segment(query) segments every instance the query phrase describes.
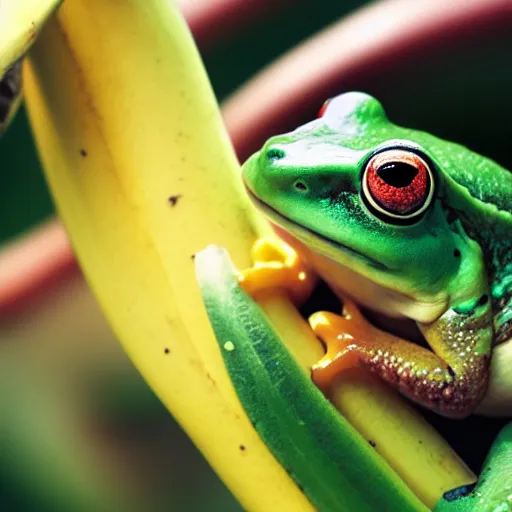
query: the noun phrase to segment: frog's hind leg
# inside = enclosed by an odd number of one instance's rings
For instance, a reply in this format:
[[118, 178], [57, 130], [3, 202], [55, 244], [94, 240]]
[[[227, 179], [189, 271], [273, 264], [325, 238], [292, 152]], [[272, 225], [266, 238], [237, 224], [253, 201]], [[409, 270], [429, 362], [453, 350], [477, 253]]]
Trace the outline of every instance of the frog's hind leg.
[[493, 331], [489, 326], [487, 315], [469, 316], [450, 310], [433, 324], [419, 326], [434, 352], [380, 330], [369, 324], [352, 302], [344, 300], [344, 317], [322, 311], [311, 316], [310, 322], [315, 332], [325, 343], [327, 350], [325, 356], [312, 368], [312, 377], [316, 384], [326, 392], [332, 381], [343, 369], [361, 364], [369, 369], [409, 398], [426, 407], [448, 417], [461, 418], [472, 412], [484, 395], [487, 387], [490, 346]]

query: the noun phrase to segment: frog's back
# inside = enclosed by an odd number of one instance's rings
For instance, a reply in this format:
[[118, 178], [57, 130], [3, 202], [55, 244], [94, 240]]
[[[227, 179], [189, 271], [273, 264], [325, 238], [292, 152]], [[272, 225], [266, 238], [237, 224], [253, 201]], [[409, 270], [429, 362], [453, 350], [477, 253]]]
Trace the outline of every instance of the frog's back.
[[442, 165], [446, 174], [470, 196], [471, 208], [459, 213], [465, 229], [472, 238], [478, 241], [483, 251], [488, 270], [489, 286], [492, 297], [494, 316], [495, 343], [499, 344], [511, 340], [512, 336], [512, 173], [491, 160], [481, 156], [455, 144], [448, 144], [443, 148], [432, 151], [436, 160]]
[[452, 143], [446, 143], [439, 147], [435, 145], [430, 151], [446, 173], [459, 185], [466, 189], [471, 196], [481, 202], [483, 206], [495, 206], [498, 210], [512, 214], [512, 172], [502, 167], [492, 160], [473, 152], [462, 146]]

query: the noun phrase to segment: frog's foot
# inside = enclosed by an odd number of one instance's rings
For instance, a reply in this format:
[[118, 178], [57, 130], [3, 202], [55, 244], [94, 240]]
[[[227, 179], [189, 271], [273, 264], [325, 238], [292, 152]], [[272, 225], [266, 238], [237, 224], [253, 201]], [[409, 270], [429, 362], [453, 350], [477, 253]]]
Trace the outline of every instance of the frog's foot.
[[488, 355], [472, 356], [470, 360], [458, 361], [446, 354], [448, 363], [432, 351], [375, 328], [362, 316], [353, 303], [344, 300], [344, 317], [322, 311], [313, 315], [308, 319], [314, 331], [326, 346], [326, 355], [312, 367], [312, 378], [322, 391], [327, 392], [335, 379], [344, 369], [360, 365], [367, 368], [400, 392], [414, 401], [442, 415], [459, 419], [470, 414], [482, 398], [486, 390], [488, 375]]
[[368, 329], [369, 325], [353, 302], [348, 299], [343, 298], [343, 312], [342, 316], [327, 312], [320, 311], [310, 316], [309, 322], [314, 332], [325, 344], [326, 352], [323, 358], [312, 366], [312, 376], [314, 383], [326, 393], [335, 379], [343, 370], [361, 365], [361, 358], [355, 349], [358, 343], [369, 336]]
[[295, 304], [300, 305], [309, 297], [313, 290], [318, 278], [297, 253], [284, 242], [278, 239], [268, 239], [264, 238], [256, 241], [252, 248], [251, 254], [253, 262], [253, 267], [240, 271], [238, 276], [241, 287], [252, 296], [263, 290], [278, 288], [287, 290]]

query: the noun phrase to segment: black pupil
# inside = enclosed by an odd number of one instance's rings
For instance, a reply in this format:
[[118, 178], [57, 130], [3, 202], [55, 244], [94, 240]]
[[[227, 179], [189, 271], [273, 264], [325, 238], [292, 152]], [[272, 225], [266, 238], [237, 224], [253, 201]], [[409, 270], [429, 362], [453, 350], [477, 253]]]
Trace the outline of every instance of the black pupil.
[[386, 183], [391, 186], [397, 188], [403, 188], [410, 185], [418, 173], [417, 168], [409, 164], [401, 162], [391, 162], [381, 166], [377, 171], [377, 175]]

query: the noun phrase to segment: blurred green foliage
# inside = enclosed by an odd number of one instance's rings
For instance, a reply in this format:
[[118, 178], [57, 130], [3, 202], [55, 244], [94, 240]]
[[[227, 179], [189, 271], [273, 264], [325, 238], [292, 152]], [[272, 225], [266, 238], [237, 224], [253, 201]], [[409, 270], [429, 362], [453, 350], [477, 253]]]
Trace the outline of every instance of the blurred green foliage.
[[22, 106], [14, 121], [0, 141], [0, 157], [2, 161], [2, 185], [0, 189], [1, 200], [0, 213], [0, 243], [12, 237], [45, 218], [53, 212], [53, 207], [43, 174], [39, 164], [37, 153], [30, 131], [25, 110]]

